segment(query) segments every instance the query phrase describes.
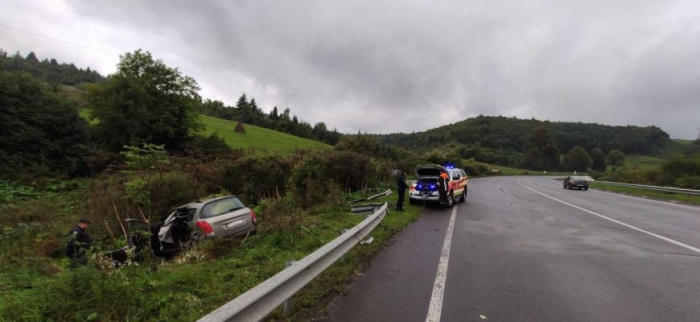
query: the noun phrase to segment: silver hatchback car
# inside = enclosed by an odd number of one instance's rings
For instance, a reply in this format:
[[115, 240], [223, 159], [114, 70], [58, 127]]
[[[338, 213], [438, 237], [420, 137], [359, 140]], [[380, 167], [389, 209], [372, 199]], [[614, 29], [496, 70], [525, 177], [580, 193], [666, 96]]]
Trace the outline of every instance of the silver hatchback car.
[[255, 233], [257, 226], [257, 219], [254, 211], [246, 206], [235, 196], [226, 196], [202, 201], [197, 201], [177, 207], [170, 215], [166, 217], [158, 233], [158, 239], [164, 243], [176, 243], [173, 237], [174, 228], [178, 220], [186, 216], [186, 220], [194, 235], [200, 235], [206, 237], [243, 236], [249, 233]]

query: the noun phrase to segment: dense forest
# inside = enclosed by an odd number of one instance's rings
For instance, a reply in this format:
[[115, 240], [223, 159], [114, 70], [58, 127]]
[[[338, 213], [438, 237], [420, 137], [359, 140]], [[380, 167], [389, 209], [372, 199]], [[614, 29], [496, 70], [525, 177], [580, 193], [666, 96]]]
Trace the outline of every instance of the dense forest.
[[479, 116], [423, 132], [408, 134], [400, 134], [378, 135], [377, 137], [382, 143], [401, 146], [412, 149], [430, 147], [452, 143], [457, 143], [465, 145], [478, 145], [483, 148], [503, 150], [512, 149], [520, 153], [525, 152], [526, 140], [536, 127], [545, 126], [561, 151], [567, 151], [578, 145], [588, 150], [599, 148], [605, 151], [617, 149], [629, 154], [643, 154], [648, 155], [656, 153], [670, 142], [669, 135], [658, 127], [652, 126], [647, 127], [629, 126], [613, 126], [591, 123], [555, 122], [520, 119], [514, 117], [492, 116]]
[[72, 64], [60, 63], [55, 59], [51, 59], [45, 58], [41, 60], [34, 52], [31, 52], [24, 57], [18, 52], [10, 56], [4, 49], [0, 49], [0, 66], [2, 66], [2, 70], [13, 72], [25, 72], [46, 82], [53, 85], [58, 85], [75, 86], [84, 83], [98, 83], [102, 82], [106, 79], [97, 72], [88, 67], [85, 69], [79, 68]]

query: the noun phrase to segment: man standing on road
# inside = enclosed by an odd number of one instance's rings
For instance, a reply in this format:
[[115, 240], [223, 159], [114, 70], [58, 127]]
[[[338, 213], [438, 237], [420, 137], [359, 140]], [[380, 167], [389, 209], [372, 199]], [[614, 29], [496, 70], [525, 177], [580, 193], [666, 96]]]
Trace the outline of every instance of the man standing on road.
[[405, 195], [405, 191], [407, 187], [406, 180], [406, 172], [402, 170], [397, 179], [397, 186], [398, 198], [396, 210], [399, 211], [404, 211], [403, 206]]
[[86, 231], [90, 223], [89, 219], [80, 219], [79, 223], [70, 230], [68, 234], [68, 241], [66, 247], [66, 253], [71, 260], [71, 266], [76, 267], [79, 265], [86, 265], [87, 263], [86, 251], [90, 248], [92, 243], [90, 238]]

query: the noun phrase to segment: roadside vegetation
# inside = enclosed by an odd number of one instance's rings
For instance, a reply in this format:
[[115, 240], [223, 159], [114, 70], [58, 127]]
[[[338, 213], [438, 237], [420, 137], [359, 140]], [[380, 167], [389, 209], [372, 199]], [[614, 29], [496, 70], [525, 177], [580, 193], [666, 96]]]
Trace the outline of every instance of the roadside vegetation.
[[[368, 136], [341, 138], [335, 146], [245, 124], [245, 134], [235, 131], [239, 123], [202, 115], [196, 82], [141, 50], [123, 55], [116, 73], [91, 84], [63, 81], [53, 84], [25, 69], [43, 70], [46, 66], [31, 59], [2, 56], [2, 67], [11, 60], [21, 66], [16, 70], [0, 69], [0, 98], [8, 106], [0, 112], [0, 176], [0, 321], [104, 321], [147, 320], [190, 321], [198, 318], [283, 269], [285, 260], [299, 259], [336, 237], [342, 229], [356, 225], [364, 216], [350, 215], [348, 201], [394, 186], [392, 170], [404, 167], [400, 162], [406, 151], [383, 146]], [[128, 232], [124, 220], [130, 217], [155, 223], [176, 206], [204, 197], [233, 194], [257, 212], [259, 220], [258, 233], [242, 239], [211, 239], [167, 262], [150, 257], [116, 268], [100, 254], [126, 245]], [[320, 309], [329, 296], [340, 291], [384, 241], [420, 215], [420, 209], [406, 206], [407, 212], [392, 212], [372, 234], [374, 243], [357, 248], [298, 295], [294, 320]], [[93, 221], [88, 231], [95, 243], [88, 266], [72, 269], [64, 253], [67, 230], [83, 216]], [[254, 101], [241, 100], [249, 109]], [[282, 112], [282, 124], [289, 113]]]
[[593, 182], [590, 187], [593, 189], [597, 189], [612, 192], [625, 194], [629, 195], [649, 198], [653, 199], [675, 201], [691, 204], [700, 205], [700, 196], [675, 193], [671, 193], [641, 189], [638, 188], [624, 187], [617, 186], [599, 182]]
[[[242, 95], [235, 107], [200, 98], [198, 82], [141, 50], [122, 55], [115, 74], [104, 77], [93, 71], [49, 60], [40, 61], [34, 54], [10, 56], [0, 50], [0, 100], [5, 104], [0, 115], [0, 321], [106, 321], [147, 320], [192, 321], [283, 269], [285, 260], [300, 259], [364, 218], [349, 213], [348, 201], [394, 186], [394, 170], [411, 171], [421, 163], [448, 164], [465, 169], [470, 176], [548, 174], [592, 168], [596, 176], [618, 180], [656, 180], [694, 187], [698, 182], [697, 152], [663, 163], [664, 171], [660, 176], [654, 169], [628, 168], [626, 151], [646, 152], [628, 146], [592, 148], [586, 144], [562, 144], [557, 127], [546, 122], [528, 121], [525, 134], [515, 130], [517, 141], [488, 144], [489, 134], [474, 141], [470, 130], [453, 141], [432, 134], [443, 133], [444, 129], [420, 136], [421, 148], [389, 139], [403, 136], [341, 135], [320, 122], [312, 126], [286, 111], [263, 112], [254, 100]], [[159, 222], [173, 207], [201, 198], [234, 194], [259, 215], [258, 234], [241, 239], [211, 239], [167, 262], [150, 257], [116, 268], [101, 258], [104, 252], [126, 246], [128, 234], [124, 219], [135, 218], [151, 223]], [[343, 289], [385, 241], [420, 215], [420, 208], [407, 206], [405, 213], [392, 212], [372, 234], [375, 243], [358, 247], [297, 295], [295, 315], [286, 319], [299, 320], [324, 312], [322, 303]], [[67, 230], [83, 216], [93, 221], [88, 231], [94, 240], [93, 256], [86, 267], [71, 269], [64, 252]], [[648, 134], [655, 148], [665, 144], [664, 134], [651, 127], [624, 130]], [[492, 119], [480, 117], [475, 127], [486, 132], [497, 128]], [[697, 144], [676, 143], [685, 151], [696, 151]], [[283, 320], [278, 311], [270, 319]], [[524, 124], [508, 119], [507, 124]]]

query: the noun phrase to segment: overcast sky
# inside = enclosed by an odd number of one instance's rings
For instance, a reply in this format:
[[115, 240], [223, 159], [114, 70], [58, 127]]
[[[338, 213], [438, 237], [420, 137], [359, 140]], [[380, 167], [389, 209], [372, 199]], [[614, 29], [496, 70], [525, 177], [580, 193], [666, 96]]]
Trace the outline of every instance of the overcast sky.
[[408, 1], [404, 0], [300, 1], [139, 1], [133, 0], [95, 1], [0, 0], [0, 47], [11, 53], [33, 51], [42, 59], [48, 57], [113, 74], [120, 54], [141, 48], [198, 80], [203, 98], [217, 99], [233, 105], [243, 91], [268, 112], [275, 104], [311, 123], [323, 121], [343, 132], [369, 132], [376, 133], [421, 131], [481, 114], [568, 121], [593, 122], [616, 125], [657, 125], [675, 138], [695, 138], [700, 124], [700, 1], [641, 0], [587, 1]]

